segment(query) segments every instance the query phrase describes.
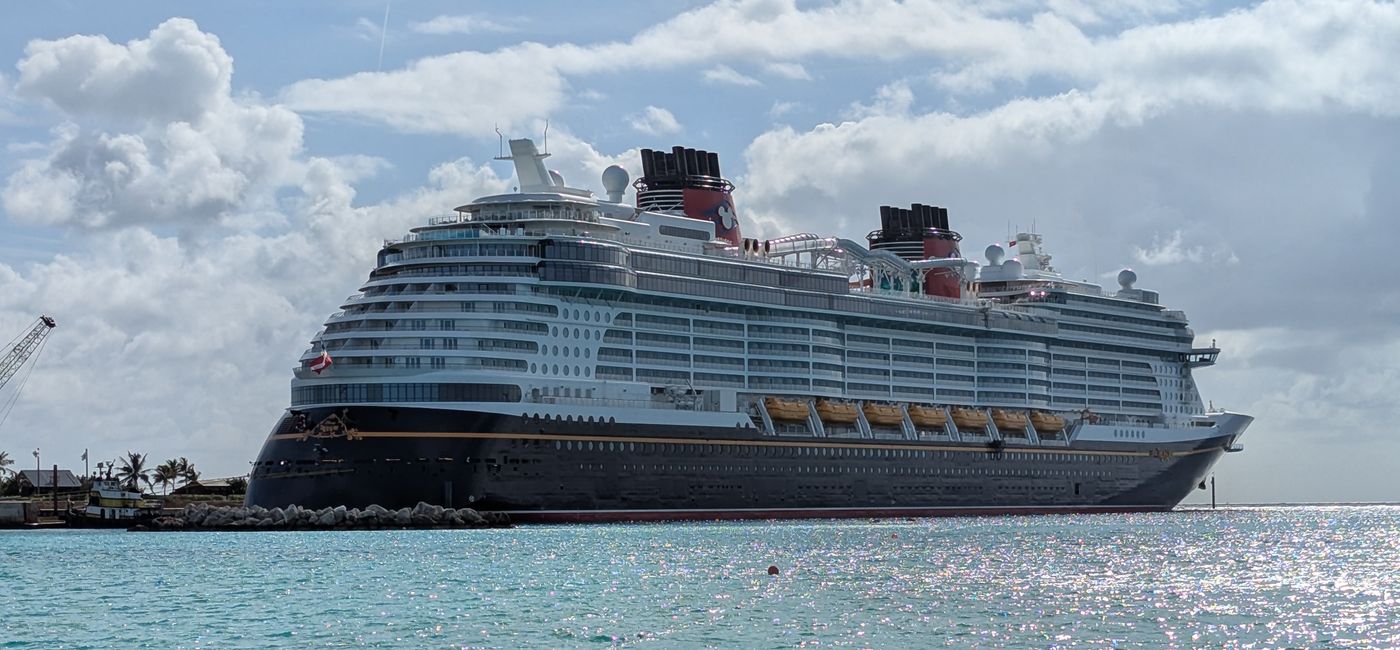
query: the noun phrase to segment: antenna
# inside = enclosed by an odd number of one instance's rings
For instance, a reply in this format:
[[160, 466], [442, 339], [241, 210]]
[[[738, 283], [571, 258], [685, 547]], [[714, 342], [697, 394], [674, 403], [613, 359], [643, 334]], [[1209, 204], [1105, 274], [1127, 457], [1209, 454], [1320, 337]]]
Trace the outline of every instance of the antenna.
[[495, 159], [500, 160], [505, 159], [503, 144], [503, 135], [497, 123], [493, 128], [498, 136], [498, 155]]
[[548, 144], [548, 140], [547, 140], [550, 123], [547, 118], [546, 121], [542, 138], [542, 146], [544, 155], [549, 155]]

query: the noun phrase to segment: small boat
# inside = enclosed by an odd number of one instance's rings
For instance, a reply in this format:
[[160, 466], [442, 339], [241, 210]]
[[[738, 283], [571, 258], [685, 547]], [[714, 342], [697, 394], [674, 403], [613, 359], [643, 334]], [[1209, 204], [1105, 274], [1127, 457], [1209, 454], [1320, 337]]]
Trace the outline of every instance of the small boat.
[[817, 401], [816, 408], [819, 417], [826, 422], [842, 424], [851, 424], [857, 421], [857, 413], [855, 404], [833, 400], [822, 399]]
[[1030, 418], [1033, 425], [1038, 431], [1047, 432], [1056, 432], [1064, 429], [1066, 422], [1064, 418], [1053, 414], [1040, 411], [1032, 411]]
[[961, 429], [974, 429], [985, 428], [988, 422], [988, 418], [985, 412], [974, 408], [958, 407], [952, 408], [952, 418], [957, 427]]
[[806, 404], [799, 400], [784, 399], [770, 396], [764, 398], [764, 406], [772, 420], [789, 422], [794, 421], [805, 421], [808, 416], [808, 410]]
[[916, 426], [927, 429], [941, 429], [947, 424], [947, 417], [946, 413], [942, 408], [929, 406], [911, 405], [908, 410], [911, 419]]
[[865, 402], [862, 408], [867, 419], [871, 424], [885, 426], [900, 426], [903, 422], [903, 414], [897, 405], [881, 404], [870, 402]]
[[153, 519], [161, 512], [162, 503], [146, 501], [142, 492], [125, 489], [117, 479], [96, 479], [92, 482], [87, 505], [79, 507], [70, 507], [65, 517], [68, 526], [78, 528], [127, 528]]
[[1015, 430], [1025, 430], [1028, 424], [1028, 417], [1023, 413], [1003, 410], [1001, 409], [992, 409], [992, 419], [998, 429]]

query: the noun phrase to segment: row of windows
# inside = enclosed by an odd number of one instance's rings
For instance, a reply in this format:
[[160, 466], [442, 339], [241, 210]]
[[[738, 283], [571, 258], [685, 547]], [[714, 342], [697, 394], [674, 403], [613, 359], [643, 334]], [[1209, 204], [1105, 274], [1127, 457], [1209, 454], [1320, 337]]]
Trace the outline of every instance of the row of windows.
[[453, 383], [417, 383], [383, 384], [347, 383], [306, 386], [299, 386], [292, 389], [291, 402], [292, 406], [332, 403], [425, 402], [519, 402], [522, 396], [518, 386], [509, 384]]
[[612, 266], [625, 267], [629, 266], [629, 252], [624, 248], [615, 245], [596, 242], [584, 242], [544, 240], [543, 245], [543, 257], [548, 260], [564, 260], [594, 262]]
[[697, 278], [771, 287], [783, 287], [800, 290], [833, 293], [844, 293], [847, 289], [847, 281], [841, 277], [816, 274], [809, 272], [792, 272], [775, 269], [748, 266], [734, 263], [651, 253], [635, 253], [632, 260], [635, 270], [654, 272], [689, 278]]
[[543, 262], [540, 269], [540, 279], [546, 281], [612, 285], [633, 288], [638, 287], [638, 280], [634, 273], [624, 268], [612, 266], [601, 266], [583, 263], [565, 262]]
[[407, 247], [402, 252], [384, 254], [384, 264], [404, 260], [449, 257], [538, 257], [537, 247], [533, 245], [496, 243], [474, 244], [439, 244], [428, 246]]

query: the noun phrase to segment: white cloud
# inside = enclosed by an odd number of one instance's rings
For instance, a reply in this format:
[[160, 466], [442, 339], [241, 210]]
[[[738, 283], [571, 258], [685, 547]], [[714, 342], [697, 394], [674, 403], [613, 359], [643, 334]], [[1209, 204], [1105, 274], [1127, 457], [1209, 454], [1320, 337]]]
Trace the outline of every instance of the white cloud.
[[741, 86], [758, 86], [762, 84], [756, 79], [743, 74], [732, 68], [726, 65], [721, 64], [705, 70], [702, 73], [702, 77], [706, 82], [729, 84]]
[[507, 26], [481, 16], [468, 14], [466, 15], [440, 15], [426, 21], [412, 23], [409, 28], [413, 31], [424, 34], [440, 35], [457, 34], [468, 34], [486, 32], [507, 32], [512, 30]]
[[769, 116], [776, 119], [781, 117], [801, 107], [800, 102], [790, 101], [784, 101], [780, 100], [774, 102], [769, 111]]
[[276, 188], [293, 180], [301, 147], [302, 120], [286, 108], [258, 104], [230, 97], [231, 60], [214, 36], [202, 32], [192, 21], [172, 18], [151, 31], [148, 37], [117, 46], [103, 37], [79, 36], [30, 43], [18, 67], [22, 73], [16, 88], [23, 97], [43, 101], [73, 119], [97, 116], [103, 124], [132, 128], [130, 132], [87, 131], [71, 121], [56, 130], [44, 156], [24, 160], [0, 192], [0, 199], [10, 217], [32, 223], [71, 224], [86, 228], [126, 224], [167, 222], [190, 226], [216, 221], [235, 209], [260, 201], [270, 205]]
[[1133, 247], [1133, 258], [1139, 262], [1148, 266], [1160, 266], [1184, 263], [1222, 265], [1237, 264], [1239, 260], [1235, 253], [1222, 243], [1218, 243], [1213, 250], [1208, 250], [1206, 245], [1202, 244], [1189, 245], [1185, 243], [1185, 238], [1182, 230], [1175, 230], [1163, 238], [1160, 233], [1154, 234], [1152, 244], [1146, 248]]
[[639, 132], [650, 135], [662, 135], [680, 132], [682, 128], [680, 124], [671, 112], [663, 108], [649, 105], [640, 113], [629, 116], [629, 120], [633, 129]]
[[802, 64], [793, 62], [771, 62], [764, 65], [764, 69], [771, 74], [781, 77], [793, 80], [811, 80], [812, 78], [810, 74]]
[[195, 121], [228, 100], [233, 61], [223, 50], [216, 36], [200, 31], [193, 21], [175, 17], [154, 28], [146, 39], [135, 39], [124, 45], [115, 44], [102, 36], [72, 36], [52, 41], [34, 40], [25, 49], [26, 56], [17, 66], [20, 72], [15, 91], [26, 97], [42, 98], [68, 114], [113, 116], [140, 115], [159, 122], [180, 120]]
[[400, 71], [364, 72], [336, 80], [313, 79], [297, 82], [284, 90], [283, 98], [295, 110], [373, 116], [405, 132], [450, 133], [491, 137], [497, 125], [504, 129], [515, 128], [550, 114], [563, 103], [567, 84], [557, 70], [541, 62], [550, 55], [544, 46], [526, 44], [491, 53], [464, 52], [418, 60]]
[[857, 120], [869, 117], [886, 116], [899, 116], [908, 115], [914, 101], [914, 95], [907, 81], [901, 80], [883, 86], [878, 89], [873, 102], [866, 104], [858, 102], [853, 103], [847, 111], [846, 117]]
[[[462, 52], [417, 60], [402, 70], [294, 83], [284, 95], [299, 110], [366, 116], [408, 131], [489, 134], [490, 125], [512, 119], [528, 122], [563, 107], [570, 79], [602, 73], [709, 65], [701, 75], [708, 81], [753, 86], [759, 81], [734, 69], [731, 63], [757, 64], [776, 74], [805, 72], [802, 60], [820, 57], [882, 61], [921, 59], [932, 77], [954, 93], [982, 92], [1004, 83], [1023, 84], [1036, 77], [1128, 101], [1149, 96], [1157, 102], [1199, 102], [1227, 106], [1264, 106], [1277, 110], [1323, 110], [1335, 105], [1387, 115], [1400, 108], [1400, 68], [1389, 64], [1400, 56], [1400, 12], [1394, 5], [1352, 0], [1322, 5], [1273, 0], [1248, 9], [1181, 22], [1142, 26], [1090, 37], [1075, 24], [1176, 12], [1176, 4], [1165, 5], [1162, 13], [1145, 3], [1066, 2], [1058, 5], [1069, 17], [1018, 3], [989, 6], [979, 3], [918, 2], [874, 4], [857, 0], [799, 7], [794, 0], [751, 0], [714, 3], [683, 13], [623, 41], [588, 45], [527, 43], [489, 52]], [[1157, 108], [1145, 99], [1140, 113]]]

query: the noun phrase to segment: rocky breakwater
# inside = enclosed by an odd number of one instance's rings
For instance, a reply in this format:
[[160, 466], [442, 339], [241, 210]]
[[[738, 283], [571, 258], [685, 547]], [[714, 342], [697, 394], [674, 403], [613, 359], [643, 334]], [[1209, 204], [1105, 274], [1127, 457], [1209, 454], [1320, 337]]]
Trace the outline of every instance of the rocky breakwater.
[[470, 509], [455, 509], [419, 502], [415, 507], [390, 510], [374, 504], [364, 509], [340, 507], [309, 509], [294, 505], [283, 508], [264, 508], [260, 506], [211, 506], [203, 504], [188, 504], [179, 514], [160, 516], [130, 529], [142, 531], [286, 530], [341, 530], [511, 527], [508, 514], [497, 512], [480, 512]]

